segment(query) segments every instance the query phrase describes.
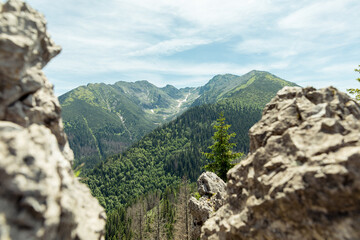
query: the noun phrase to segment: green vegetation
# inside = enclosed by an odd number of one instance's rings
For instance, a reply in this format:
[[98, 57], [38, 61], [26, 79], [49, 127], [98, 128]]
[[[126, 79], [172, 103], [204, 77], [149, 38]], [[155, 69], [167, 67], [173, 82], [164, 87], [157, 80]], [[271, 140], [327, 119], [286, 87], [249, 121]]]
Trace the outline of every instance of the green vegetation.
[[187, 97], [190, 99], [198, 96], [194, 88], [179, 90], [174, 87], [169, 85], [161, 89], [145, 81], [139, 81], [134, 83], [122, 82], [118, 82], [113, 85], [99, 84], [91, 84], [79, 87], [59, 97], [60, 102], [62, 105], [62, 114], [64, 122], [65, 131], [68, 136], [70, 146], [73, 150], [75, 155], [75, 167], [83, 163], [85, 168], [92, 168], [102, 160], [109, 156], [126, 150], [129, 146], [137, 141], [147, 133], [154, 129], [159, 125], [169, 120], [186, 109], [186, 103], [179, 106], [179, 102]]
[[126, 208], [122, 206], [108, 213], [105, 240], [119, 239], [125, 239], [123, 240], [136, 239], [189, 239], [190, 217], [187, 203], [191, 193], [194, 191], [196, 184], [189, 184], [185, 177], [180, 183], [166, 187], [163, 192], [157, 190], [146, 194], [128, 203]]
[[[117, 153], [125, 149], [130, 146], [129, 139], [130, 135], [119, 123], [119, 117], [113, 113], [101, 108], [96, 107], [82, 100], [76, 99], [71, 104], [64, 107], [62, 113], [64, 120], [65, 118], [64, 125], [66, 133], [67, 133], [70, 145], [75, 155], [75, 167], [85, 162], [85, 167], [92, 167], [98, 163], [103, 158], [111, 154]], [[133, 135], [138, 138], [142, 135], [151, 130], [151, 128], [146, 128], [147, 125], [144, 124], [144, 130], [133, 131]]]
[[[355, 96], [356, 101], [360, 102], [360, 89], [358, 88], [351, 88], [346, 90], [351, 94], [354, 94]], [[355, 69], [355, 71], [360, 73], [360, 66], [359, 64], [359, 69]], [[356, 80], [360, 82], [360, 78], [356, 78], [358, 79]]]
[[[177, 183], [184, 175], [192, 182], [196, 181], [199, 175], [204, 171], [204, 166], [210, 163], [201, 153], [206, 151], [208, 146], [213, 145], [212, 138], [214, 134], [214, 125], [219, 113], [223, 112], [228, 122], [232, 127], [232, 131], [236, 133], [232, 141], [237, 145], [233, 151], [247, 153], [249, 149], [248, 131], [253, 124], [260, 119], [262, 109], [265, 105], [287, 82], [277, 78], [268, 73], [252, 71], [246, 78], [230, 75], [224, 75], [225, 80], [220, 76], [210, 81], [211, 89], [220, 89], [222, 84], [237, 86], [235, 82], [248, 85], [235, 92], [234, 87], [227, 89], [226, 93], [217, 102], [193, 107], [188, 110], [174, 120], [159, 127], [147, 134], [143, 138], [121, 153], [107, 157], [104, 161], [90, 169], [83, 168], [80, 175], [90, 188], [94, 196], [98, 198], [101, 204], [109, 211], [127, 203], [133, 199], [156, 190], [164, 191], [165, 187]], [[105, 138], [125, 136], [127, 132], [123, 129], [117, 128], [103, 128], [109, 126], [110, 117], [102, 118], [107, 112], [103, 109], [97, 108], [98, 113], [103, 113], [92, 117], [87, 115], [89, 104], [84, 104], [84, 110], [78, 109], [86, 116], [89, 128], [93, 131], [79, 131], [87, 137], [84, 141], [92, 141], [92, 135], [98, 139], [99, 150], [103, 156], [107, 146], [113, 147], [115, 145], [103, 144]], [[174, 95], [179, 93], [173, 88], [168, 86], [166, 91]], [[73, 128], [81, 123], [66, 122]], [[118, 133], [122, 131], [123, 134], [113, 135], [108, 133]], [[136, 84], [149, 84], [143, 81]], [[96, 145], [92, 152], [97, 153]], [[82, 100], [73, 100], [74, 104]], [[245, 98], [249, 97], [249, 103]], [[69, 139], [74, 138], [70, 134]], [[81, 140], [76, 144], [82, 144]]]
[[238, 76], [229, 74], [221, 75], [217, 75], [199, 90], [200, 97], [194, 101], [193, 106], [195, 106], [207, 103], [215, 103], [224, 99], [233, 98], [245, 105], [262, 108], [272, 99], [279, 90], [285, 86], [297, 86], [297, 85], [277, 77], [267, 72], [254, 70], [244, 75]]
[[95, 196], [101, 199], [102, 204], [108, 211], [115, 208], [120, 204], [125, 204], [133, 198], [158, 189], [162, 191], [168, 186], [177, 182], [182, 176], [186, 176], [190, 181], [195, 181], [203, 170], [203, 166], [209, 163], [201, 153], [204, 151], [212, 144], [212, 137], [214, 133], [213, 125], [217, 118], [219, 112], [224, 112], [224, 115], [232, 125], [233, 130], [238, 133], [233, 141], [237, 144], [235, 151], [244, 152], [248, 152], [249, 148], [249, 141], [247, 133], [249, 129], [254, 123], [260, 119], [261, 113], [260, 109], [254, 108], [244, 107], [234, 100], [228, 99], [215, 104], [209, 104], [195, 107], [190, 109], [176, 119], [165, 125], [156, 129], [152, 132], [144, 137], [137, 143], [123, 153], [110, 157], [92, 170], [82, 171], [82, 175]]
[[201, 196], [198, 192], [196, 192], [195, 191], [194, 196], [198, 201], [201, 197]]
[[[212, 136], [216, 136], [214, 126], [221, 111], [236, 134], [228, 135], [223, 133], [237, 145], [228, 144], [227, 149], [234, 147], [234, 151], [247, 153], [249, 149], [248, 129], [261, 117], [262, 107], [285, 85], [295, 86], [266, 72], [253, 71], [241, 77], [229, 74], [216, 76], [200, 89], [177, 89], [171, 86], [159, 89], [169, 97], [161, 95], [150, 101], [144, 96], [154, 96], [154, 94], [147, 95], [143, 92], [156, 91], [145, 81], [134, 83], [117, 83], [108, 90], [109, 84], [91, 85], [92, 97], [65, 97], [63, 103], [69, 111], [65, 111], [65, 130], [70, 131], [69, 138], [79, 155], [77, 165], [83, 162], [92, 168], [79, 168], [80, 176], [107, 211], [108, 217], [106, 239], [177, 239], [179, 233], [177, 229], [180, 222], [184, 224], [187, 220], [180, 217], [178, 212], [182, 213], [185, 206], [180, 207], [179, 203], [184, 202], [180, 188], [181, 178], [185, 178], [194, 183], [206, 166], [212, 164], [201, 154], [213, 143]], [[151, 123], [149, 129], [154, 128], [153, 124], [158, 116], [167, 116], [166, 99], [178, 98], [182, 95], [189, 99], [181, 105], [184, 111], [192, 104], [193, 106], [171, 121], [160, 126], [149, 133], [137, 131], [144, 128], [144, 123]], [[116, 148], [118, 154], [109, 156], [109, 151], [122, 142], [122, 148]], [[120, 87], [125, 94], [113, 95], [103, 91], [120, 91]], [[219, 120], [217, 126], [221, 126], [226, 131], [230, 126]], [[92, 155], [80, 155], [85, 151], [92, 151]], [[90, 157], [94, 158], [92, 165], [88, 162]], [[103, 161], [96, 156], [99, 151]], [[149, 119], [150, 109], [154, 112]], [[130, 96], [130, 92], [136, 95], [137, 97]], [[135, 142], [132, 146], [126, 145]], [[101, 87], [103, 92], [100, 97]], [[200, 93], [202, 95], [195, 100]]]
[[131, 218], [127, 217], [126, 210], [123, 206], [119, 207], [108, 214], [107, 215], [107, 220], [105, 230], [105, 239], [110, 240], [115, 240], [119, 239], [124, 240], [131, 240], [133, 236], [131, 229], [131, 225], [132, 221]]
[[214, 104], [229, 99], [234, 99], [238, 104], [252, 108], [263, 108], [268, 101], [285, 85], [292, 86], [296, 85], [266, 72], [252, 71], [242, 76], [238, 76], [229, 74], [216, 76], [201, 88], [186, 88], [178, 89], [170, 85], [160, 88], [146, 81], [139, 81], [134, 83], [124, 82], [118, 82], [112, 85], [100, 84], [91, 84], [79, 87], [59, 97], [62, 109], [65, 131], [68, 135], [69, 143], [75, 154], [75, 168], [85, 162], [84, 168], [91, 169], [97, 164], [108, 157], [124, 151], [154, 129], [178, 116], [191, 106], [199, 106], [205, 104]]
[[214, 144], [210, 146], [211, 152], [209, 153], [203, 152], [203, 154], [207, 158], [213, 162], [208, 163], [210, 164], [205, 165], [205, 169], [213, 172], [217, 174], [221, 178], [225, 181], [227, 181], [227, 177], [226, 175], [229, 169], [233, 167], [232, 160], [239, 157], [243, 155], [243, 153], [233, 153], [232, 148], [237, 144], [229, 142], [231, 138], [237, 135], [234, 133], [228, 134], [228, 130], [231, 125], [225, 124], [225, 117], [222, 111], [218, 120], [217, 118], [217, 124], [213, 126], [217, 130], [214, 134], [213, 138]]

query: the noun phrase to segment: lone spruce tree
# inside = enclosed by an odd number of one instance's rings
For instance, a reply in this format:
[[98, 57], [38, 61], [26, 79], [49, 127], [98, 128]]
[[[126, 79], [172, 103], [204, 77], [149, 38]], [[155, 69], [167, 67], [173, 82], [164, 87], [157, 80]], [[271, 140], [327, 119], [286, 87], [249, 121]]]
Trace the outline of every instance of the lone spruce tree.
[[211, 152], [207, 153], [203, 152], [202, 154], [207, 158], [212, 161], [212, 162], [205, 166], [205, 170], [214, 172], [222, 179], [227, 182], [227, 171], [233, 167], [232, 160], [243, 155], [243, 153], [233, 153], [232, 148], [237, 145], [234, 143], [230, 143], [229, 140], [236, 135], [235, 133], [229, 134], [227, 132], [231, 125], [225, 124], [225, 118], [223, 112], [221, 112], [216, 124], [214, 127], [217, 130], [213, 136], [214, 144], [210, 146]]

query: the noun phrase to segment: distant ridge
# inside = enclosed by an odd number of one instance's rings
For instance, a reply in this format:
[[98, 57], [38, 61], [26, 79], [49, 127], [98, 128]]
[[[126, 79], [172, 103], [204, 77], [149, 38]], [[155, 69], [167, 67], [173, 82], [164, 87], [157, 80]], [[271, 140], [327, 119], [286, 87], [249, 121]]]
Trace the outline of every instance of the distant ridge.
[[86, 162], [86, 167], [91, 167], [110, 155], [122, 152], [146, 134], [160, 125], [171, 120], [191, 107], [220, 102], [227, 99], [234, 99], [242, 105], [262, 109], [282, 86], [297, 86], [268, 72], [254, 70], [244, 75], [240, 76], [230, 74], [216, 75], [204, 86], [195, 88], [184, 88], [178, 89], [171, 85], [159, 88], [145, 80], [130, 82], [121, 81], [111, 84], [97, 83], [79, 87], [59, 97], [63, 110], [63, 115], [65, 130], [69, 138], [70, 145], [75, 154], [76, 165]]
[[69, 139], [70, 145], [75, 154], [76, 164], [86, 162], [87, 167], [91, 167], [102, 159], [109, 155], [123, 151], [147, 133], [158, 126], [172, 119], [177, 115], [185, 111], [198, 95], [198, 88], [177, 89], [169, 84], [163, 88], [159, 88], [145, 80], [132, 82], [119, 81], [114, 84], [97, 83], [79, 87], [70, 91], [59, 97], [60, 102], [62, 106], [62, 113], [64, 121], [65, 129]]
[[213, 78], [199, 90], [200, 97], [195, 100], [192, 106], [200, 105], [206, 103], [214, 103], [220, 100], [231, 97], [236, 97], [244, 99], [243, 103], [246, 104], [253, 105], [254, 103], [253, 99], [256, 98], [256, 103], [259, 107], [263, 107], [274, 96], [278, 90], [285, 86], [299, 86], [294, 83], [282, 79], [268, 72], [262, 71], [254, 70], [244, 75], [240, 76], [229, 74], [221, 75], [217, 75]]

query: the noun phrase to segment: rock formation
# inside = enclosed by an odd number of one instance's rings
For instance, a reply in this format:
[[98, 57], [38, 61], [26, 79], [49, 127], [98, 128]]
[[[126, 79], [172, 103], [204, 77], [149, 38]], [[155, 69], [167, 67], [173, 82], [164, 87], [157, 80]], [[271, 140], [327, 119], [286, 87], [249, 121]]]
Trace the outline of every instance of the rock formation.
[[228, 172], [228, 181], [227, 185], [228, 201], [215, 215], [206, 222], [202, 229], [202, 239], [339, 239], [360, 239], [360, 106], [345, 94], [332, 87], [319, 90], [312, 88], [284, 87], [277, 95], [264, 109], [262, 119], [250, 129], [251, 153], [247, 158]]
[[61, 110], [59, 102], [53, 93], [53, 87], [43, 74], [42, 69], [50, 60], [60, 52], [61, 48], [51, 40], [46, 30], [46, 21], [42, 15], [21, 1], [17, 0], [11, 0], [4, 4], [0, 3], [0, 180], [0, 239], [102, 239], [105, 222], [105, 214], [96, 199], [92, 197], [87, 187], [79, 182], [74, 176], [71, 166], [73, 155], [64, 132], [60, 114]]
[[198, 192], [201, 196], [199, 200], [193, 197], [190, 198], [189, 203], [189, 207], [190, 213], [193, 218], [191, 233], [191, 239], [198, 239], [200, 236], [202, 226], [212, 213], [217, 210], [224, 204], [226, 199], [225, 182], [214, 173], [212, 172], [203, 172], [197, 180]]

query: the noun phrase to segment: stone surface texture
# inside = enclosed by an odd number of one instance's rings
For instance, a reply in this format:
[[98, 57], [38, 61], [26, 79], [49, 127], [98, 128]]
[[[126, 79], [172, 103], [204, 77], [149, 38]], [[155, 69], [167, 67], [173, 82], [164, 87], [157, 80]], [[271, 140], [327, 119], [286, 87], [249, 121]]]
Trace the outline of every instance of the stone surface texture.
[[201, 227], [214, 211], [217, 211], [225, 202], [227, 197], [225, 188], [226, 186], [225, 182], [213, 172], [203, 172], [197, 180], [198, 192], [201, 196], [198, 201], [196, 198], [192, 197], [189, 200], [189, 209], [193, 219], [192, 227], [191, 232], [191, 239], [199, 239], [201, 232]]
[[87, 187], [75, 178], [71, 166], [73, 155], [64, 132], [61, 117], [61, 109], [57, 98], [53, 92], [53, 86], [46, 78], [42, 71], [43, 67], [55, 56], [60, 52], [61, 48], [51, 40], [46, 30], [46, 22], [43, 16], [24, 2], [17, 0], [12, 0], [0, 5], [0, 180], [0, 240], [19, 239], [103, 239], [103, 234], [105, 222], [105, 213]]
[[228, 201], [203, 225], [201, 239], [287, 239], [291, 240], [304, 239], [360, 239], [360, 106], [345, 94], [332, 87], [319, 90], [312, 88], [284, 87], [277, 95], [264, 109], [262, 119], [249, 130], [251, 149], [249, 156], [228, 172], [228, 181], [227, 185]]

